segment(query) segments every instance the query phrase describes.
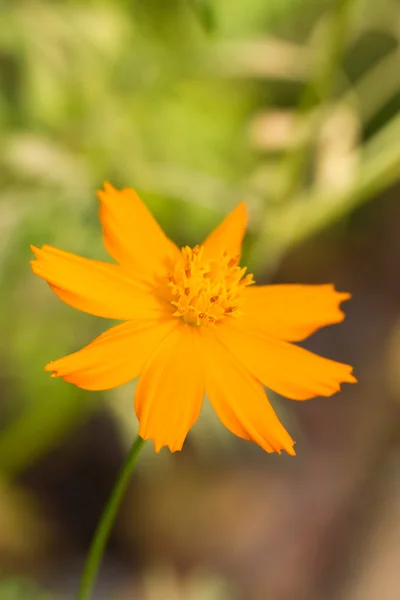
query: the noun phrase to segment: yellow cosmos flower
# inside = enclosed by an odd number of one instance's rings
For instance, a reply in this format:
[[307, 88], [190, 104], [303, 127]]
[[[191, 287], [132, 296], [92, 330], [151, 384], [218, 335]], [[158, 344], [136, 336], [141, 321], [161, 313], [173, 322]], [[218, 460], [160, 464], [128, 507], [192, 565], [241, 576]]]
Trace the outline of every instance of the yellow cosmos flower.
[[163, 232], [144, 204], [132, 189], [116, 190], [106, 182], [105, 190], [99, 192], [101, 221], [105, 247], [117, 264], [90, 260], [46, 245], [40, 248], [31, 247], [37, 259], [32, 262], [33, 272], [48, 282], [55, 294], [74, 308], [97, 316], [124, 321], [102, 334], [82, 350], [48, 364], [45, 370], [81, 388], [89, 390], [108, 390], [140, 376], [135, 393], [135, 410], [140, 424], [139, 435], [154, 442], [156, 452], [165, 445], [172, 451], [180, 450], [187, 434], [199, 415], [205, 392], [223, 424], [237, 436], [257, 443], [268, 452], [279, 452], [283, 449], [293, 456], [293, 440], [280, 422], [267, 397], [263, 386], [291, 399], [303, 400], [317, 396], [329, 396], [338, 391], [342, 382], [355, 383], [351, 367], [316, 355], [291, 343], [302, 340], [323, 326], [340, 322], [345, 317], [338, 305], [350, 295], [336, 292], [332, 285], [281, 285], [255, 286], [253, 279], [239, 264], [241, 246], [247, 223], [247, 212], [244, 202], [238, 205], [201, 245], [179, 249]]

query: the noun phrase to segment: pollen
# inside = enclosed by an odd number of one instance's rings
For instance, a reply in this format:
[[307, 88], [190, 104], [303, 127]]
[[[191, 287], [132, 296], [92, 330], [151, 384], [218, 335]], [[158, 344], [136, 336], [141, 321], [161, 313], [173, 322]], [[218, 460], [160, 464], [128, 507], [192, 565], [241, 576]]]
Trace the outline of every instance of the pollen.
[[202, 245], [191, 248], [187, 246], [182, 248], [180, 259], [172, 271], [167, 275], [167, 282], [171, 295], [171, 304], [173, 308], [173, 316], [180, 318], [189, 324], [196, 326], [212, 326], [227, 318], [234, 318], [240, 315], [240, 298], [242, 290], [247, 286], [254, 283], [253, 275], [246, 274], [247, 268], [239, 266], [239, 256], [229, 256], [226, 252], [218, 258], [211, 259], [204, 257], [204, 251]]

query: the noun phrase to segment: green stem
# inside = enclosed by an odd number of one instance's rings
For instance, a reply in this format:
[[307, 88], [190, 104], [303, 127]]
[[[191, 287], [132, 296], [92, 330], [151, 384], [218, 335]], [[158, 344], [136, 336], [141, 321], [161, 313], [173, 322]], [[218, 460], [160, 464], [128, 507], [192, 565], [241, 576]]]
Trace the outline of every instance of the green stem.
[[77, 597], [77, 600], [89, 600], [94, 586], [109, 535], [113, 525], [119, 508], [127, 488], [131, 474], [136, 464], [140, 451], [144, 444], [144, 440], [138, 435], [132, 446], [129, 454], [122, 468], [97, 528], [87, 557]]

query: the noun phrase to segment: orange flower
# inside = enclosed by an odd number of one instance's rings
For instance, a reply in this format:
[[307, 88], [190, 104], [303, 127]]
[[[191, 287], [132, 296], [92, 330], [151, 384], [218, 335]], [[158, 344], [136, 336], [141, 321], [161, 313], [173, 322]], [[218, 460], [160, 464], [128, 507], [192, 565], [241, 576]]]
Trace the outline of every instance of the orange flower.
[[205, 392], [220, 419], [229, 430], [240, 437], [257, 443], [268, 452], [279, 452], [283, 449], [294, 456], [293, 441], [277, 417], [265, 393], [263, 385], [288, 398], [303, 400], [317, 396], [330, 396], [339, 390], [341, 382], [355, 383], [351, 367], [316, 355], [288, 342], [301, 341], [322, 326], [343, 321], [344, 315], [338, 306], [349, 294], [336, 292], [332, 285], [285, 285], [253, 286], [253, 277], [238, 265], [247, 219], [245, 203], [239, 204], [200, 246], [179, 248], [167, 238], [147, 208], [132, 189], [116, 190], [106, 182], [105, 190], [98, 192], [105, 247], [117, 264], [90, 260], [46, 245], [40, 249], [32, 247], [37, 260], [32, 261], [33, 272], [48, 282], [52, 290], [64, 301], [75, 308], [97, 316], [125, 321], [105, 332], [82, 350], [48, 364], [45, 370], [81, 388], [89, 390], [105, 390], [116, 387], [140, 376], [135, 393], [135, 410], [140, 423], [139, 436], [154, 441], [156, 452], [165, 445], [172, 451], [180, 450], [188, 432], [198, 418]]

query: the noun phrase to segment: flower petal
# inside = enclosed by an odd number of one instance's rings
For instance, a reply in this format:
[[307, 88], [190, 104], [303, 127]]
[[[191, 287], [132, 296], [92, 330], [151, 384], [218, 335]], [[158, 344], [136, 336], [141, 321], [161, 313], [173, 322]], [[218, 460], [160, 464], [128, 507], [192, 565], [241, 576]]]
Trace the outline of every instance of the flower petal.
[[167, 321], [134, 321], [126, 322], [111, 328], [81, 350], [65, 357], [51, 362], [45, 367], [45, 371], [51, 371], [54, 377], [59, 377], [86, 390], [105, 390], [114, 388], [136, 378], [140, 373], [147, 359], [154, 350], [162, 341], [178, 324], [172, 319]]
[[164, 270], [169, 268], [170, 263], [179, 259], [180, 251], [176, 245], [166, 236], [146, 206], [134, 190], [129, 188], [118, 191], [109, 183], [105, 183], [104, 190], [97, 193], [100, 200], [100, 218], [103, 229], [103, 237], [105, 246], [110, 255], [122, 266], [132, 271], [132, 275], [152, 282], [155, 276]]
[[351, 294], [336, 292], [332, 284], [320, 285], [307, 285], [286, 284], [282, 285], [252, 286], [243, 290], [241, 306], [243, 313], [242, 321], [245, 326], [259, 331], [269, 336], [276, 337], [289, 341], [299, 341], [304, 339], [320, 328], [331, 324], [341, 322], [345, 316], [343, 312], [339, 307], [340, 303], [350, 298]]
[[241, 438], [255, 442], [269, 453], [283, 450], [292, 455], [296, 454], [293, 448], [294, 442], [279, 420], [268, 399], [262, 386], [215, 337], [212, 332], [203, 328], [201, 332], [203, 357], [206, 371], [206, 393], [218, 416], [224, 425], [233, 433]]
[[240, 202], [232, 212], [228, 214], [225, 218], [206, 239], [203, 243], [205, 256], [210, 258], [217, 257], [226, 252], [231, 256], [240, 255], [242, 242], [245, 234], [248, 218], [248, 214], [245, 202]]
[[356, 383], [356, 379], [352, 374], [352, 367], [329, 359], [323, 358], [304, 349], [289, 343], [264, 336], [256, 332], [250, 331], [235, 323], [217, 328], [217, 337], [248, 370], [267, 387], [282, 395], [295, 400], [303, 400], [318, 396], [330, 396], [340, 390], [340, 382]]
[[173, 330], [158, 346], [146, 365], [137, 385], [135, 396], [135, 410], [140, 423], [139, 435], [145, 439], [152, 439], [157, 453], [165, 444], [173, 452], [181, 449], [187, 434], [196, 421], [200, 411], [204, 395], [204, 377], [199, 358], [196, 352], [195, 337], [197, 333], [196, 328], [179, 322], [179, 327]]
[[163, 301], [157, 298], [146, 288], [132, 281], [128, 275], [117, 265], [88, 259], [50, 246], [46, 245], [41, 248], [31, 247], [37, 259], [31, 262], [33, 272], [46, 281], [57, 296], [76, 309], [101, 317], [124, 320], [142, 317], [150, 319], [166, 313], [168, 308]]

